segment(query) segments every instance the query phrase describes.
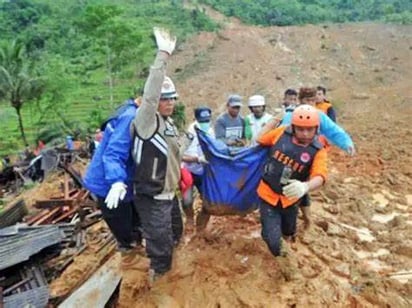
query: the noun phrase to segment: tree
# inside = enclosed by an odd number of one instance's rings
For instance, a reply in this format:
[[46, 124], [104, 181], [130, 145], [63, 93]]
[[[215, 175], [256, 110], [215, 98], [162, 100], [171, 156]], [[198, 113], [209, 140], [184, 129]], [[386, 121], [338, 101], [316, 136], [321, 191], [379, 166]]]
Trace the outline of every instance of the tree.
[[143, 36], [137, 27], [133, 27], [133, 21], [120, 16], [124, 11], [115, 5], [96, 5], [87, 7], [83, 15], [78, 19], [77, 24], [80, 30], [86, 34], [91, 38], [94, 38], [94, 43], [91, 47], [94, 49], [94, 53], [99, 53], [104, 56], [108, 79], [110, 102], [112, 106], [114, 101], [113, 96], [115, 74], [121, 71], [121, 68], [130, 61], [139, 61], [139, 54]]
[[0, 49], [0, 101], [9, 102], [16, 111], [18, 118], [19, 129], [21, 134], [22, 140], [27, 147], [28, 144], [24, 129], [21, 111], [24, 103], [39, 100], [44, 90], [44, 84], [41, 78], [34, 73], [34, 65], [26, 55], [24, 45], [15, 41], [14, 40], [11, 44], [2, 46]]

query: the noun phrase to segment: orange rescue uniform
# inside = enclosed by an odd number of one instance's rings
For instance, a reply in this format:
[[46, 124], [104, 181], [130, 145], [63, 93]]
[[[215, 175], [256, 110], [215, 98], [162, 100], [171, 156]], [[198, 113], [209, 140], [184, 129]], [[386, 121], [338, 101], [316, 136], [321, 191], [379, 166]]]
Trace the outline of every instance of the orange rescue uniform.
[[[296, 203], [299, 199], [296, 198], [290, 199], [283, 195], [277, 193], [272, 190], [268, 184], [261, 180], [257, 189], [257, 193], [259, 197], [271, 205], [276, 206], [280, 200], [280, 202], [283, 208], [288, 207]], [[310, 176], [308, 180], [316, 176], [322, 176], [324, 180], [326, 180], [327, 174], [327, 152], [324, 147], [315, 154], [312, 165], [310, 169]], [[283, 126], [268, 132], [260, 137], [257, 141], [260, 145], [270, 147], [274, 145], [284, 133], [287, 127]], [[294, 143], [299, 146], [301, 145]]]
[[326, 114], [328, 114], [328, 109], [332, 107], [332, 104], [331, 103], [327, 101], [322, 101], [324, 102], [316, 103], [315, 107], [319, 110], [320, 110]]

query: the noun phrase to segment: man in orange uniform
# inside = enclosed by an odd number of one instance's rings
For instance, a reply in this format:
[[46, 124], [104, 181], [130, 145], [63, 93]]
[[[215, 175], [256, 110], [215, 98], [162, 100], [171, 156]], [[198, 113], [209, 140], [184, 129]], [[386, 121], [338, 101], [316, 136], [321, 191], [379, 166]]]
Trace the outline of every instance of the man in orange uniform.
[[324, 112], [333, 122], [336, 122], [336, 114], [335, 110], [330, 102], [326, 98], [326, 88], [319, 85], [316, 89], [316, 102], [315, 107], [320, 110]]
[[291, 125], [281, 127], [262, 133], [257, 142], [263, 146], [271, 147], [270, 154], [265, 166], [262, 178], [256, 191], [261, 199], [260, 210], [262, 229], [262, 237], [275, 257], [281, 255], [281, 237], [291, 238], [295, 237], [298, 209], [301, 198], [309, 192], [322, 186], [326, 178], [327, 172], [327, 153], [318, 139], [317, 133], [320, 121], [318, 112], [314, 107], [307, 105], [300, 105], [293, 111]]

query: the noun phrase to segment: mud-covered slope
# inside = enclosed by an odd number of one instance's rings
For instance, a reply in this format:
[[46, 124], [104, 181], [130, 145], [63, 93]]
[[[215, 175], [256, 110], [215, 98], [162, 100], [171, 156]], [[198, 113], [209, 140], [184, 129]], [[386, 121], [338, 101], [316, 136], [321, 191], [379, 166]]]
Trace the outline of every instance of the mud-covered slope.
[[[168, 74], [175, 80], [181, 101], [186, 104], [189, 121], [193, 106], [206, 105], [212, 107], [215, 116], [225, 109], [225, 100], [228, 94], [236, 92], [246, 97], [259, 93], [266, 96], [269, 111], [277, 107], [286, 88], [307, 85], [325, 85], [329, 90], [328, 94], [338, 111], [338, 121], [353, 136], [358, 152], [352, 159], [337, 149], [332, 150], [329, 164], [330, 174], [327, 184], [318, 192], [312, 194], [313, 228], [303, 233], [301, 219], [298, 223], [299, 234], [296, 242], [288, 249], [293, 270], [277, 262], [261, 239], [258, 213], [242, 217], [212, 217], [204, 234], [195, 234], [192, 228], [187, 228], [182, 242], [175, 253], [173, 269], [154, 284], [151, 290], [137, 295], [132, 302], [121, 304], [128, 307], [373, 307], [412, 307], [411, 288], [412, 254], [412, 160], [411, 115], [412, 27], [376, 24], [357, 24], [271, 28], [245, 26], [232, 19], [226, 19], [211, 10], [210, 15], [221, 21], [224, 26], [218, 33], [203, 33], [179, 46], [170, 63]], [[63, 286], [85, 268], [87, 258], [78, 259], [62, 277]]]
[[169, 68], [169, 74], [175, 78], [181, 100], [186, 104], [190, 120], [192, 107], [205, 104], [213, 108], [215, 115], [224, 110], [224, 102], [227, 94], [236, 92], [246, 97], [258, 93], [266, 95], [270, 110], [276, 107], [285, 88], [306, 85], [324, 85], [330, 90], [328, 95], [337, 108], [339, 123], [352, 134], [359, 153], [352, 159], [336, 149], [331, 152], [329, 181], [321, 191], [313, 194], [313, 208], [314, 226], [309, 232], [299, 232], [298, 240], [291, 248], [291, 258], [298, 269], [292, 280], [270, 254], [261, 239], [258, 214], [245, 217], [214, 217], [203, 236], [195, 236], [188, 230], [184, 242], [176, 252], [175, 268], [164, 277], [138, 302], [145, 305], [165, 305], [169, 307], [230, 307], [349, 306], [353, 307], [374, 306], [406, 307], [411, 305], [412, 235], [411, 229], [412, 183], [411, 157], [412, 145], [410, 118], [412, 114], [410, 85], [412, 66], [411, 52], [412, 46], [411, 27], [376, 24], [358, 24], [270, 28], [251, 27], [218, 16], [225, 24], [225, 28], [216, 34], [204, 33], [180, 46]]

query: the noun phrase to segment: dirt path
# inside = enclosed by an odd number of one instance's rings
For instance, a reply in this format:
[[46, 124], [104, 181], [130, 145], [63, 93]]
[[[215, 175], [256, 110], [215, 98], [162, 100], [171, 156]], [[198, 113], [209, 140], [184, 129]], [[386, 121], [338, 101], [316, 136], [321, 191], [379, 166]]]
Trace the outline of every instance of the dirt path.
[[215, 33], [202, 33], [179, 46], [179, 51], [174, 55], [168, 72], [175, 80], [181, 100], [187, 107], [189, 121], [192, 107], [205, 104], [213, 108], [215, 117], [225, 109], [224, 103], [228, 94], [236, 92], [246, 97], [258, 93], [266, 96], [269, 111], [277, 107], [286, 88], [307, 85], [325, 85], [329, 90], [328, 95], [338, 111], [338, 122], [352, 134], [358, 150], [356, 157], [350, 158], [335, 148], [330, 155], [330, 177], [326, 186], [319, 192], [313, 194], [313, 210], [314, 224], [310, 231], [302, 233], [300, 220], [298, 240], [290, 247], [290, 258], [295, 270], [289, 273], [272, 257], [260, 236], [259, 216], [255, 213], [244, 217], [213, 217], [204, 234], [196, 236], [186, 229], [185, 239], [176, 252], [173, 270], [157, 281], [151, 290], [130, 303], [130, 307], [345, 307], [412, 307], [412, 278], [405, 273], [412, 270], [412, 158], [412, 144], [410, 119], [412, 114], [410, 79], [412, 81], [412, 27], [374, 24], [358, 24], [271, 28], [246, 26], [233, 19], [229, 20], [208, 8], [207, 13], [221, 22], [224, 28]]
[[[183, 44], [181, 51], [173, 59], [169, 71], [175, 76], [182, 101], [190, 108], [202, 104], [212, 106], [216, 116], [223, 110], [226, 96], [234, 91], [246, 97], [257, 93], [266, 95], [271, 109], [276, 108], [285, 88], [306, 85], [324, 85], [331, 90], [328, 94], [338, 110], [339, 121], [353, 136], [359, 153], [353, 160], [337, 150], [332, 151], [330, 164], [331, 174], [327, 186], [314, 196], [313, 213], [315, 224], [309, 232], [300, 234], [291, 252], [298, 268], [296, 280], [288, 281], [260, 238], [259, 220], [255, 214], [245, 217], [214, 217], [204, 237], [194, 238], [176, 251], [176, 265], [173, 271], [161, 280], [148, 295], [149, 302], [169, 301], [180, 307], [203, 306], [211, 307], [324, 306], [350, 306], [355, 307], [382, 306], [405, 307], [412, 305], [411, 281], [402, 271], [411, 271], [412, 223], [411, 157], [412, 145], [409, 120], [412, 113], [410, 84], [412, 65], [410, 49], [412, 45], [411, 27], [370, 24], [263, 28], [243, 25], [235, 20], [228, 20], [208, 9], [210, 14], [226, 26], [216, 34], [202, 33], [196, 38]], [[398, 281], [390, 276], [399, 271]]]

